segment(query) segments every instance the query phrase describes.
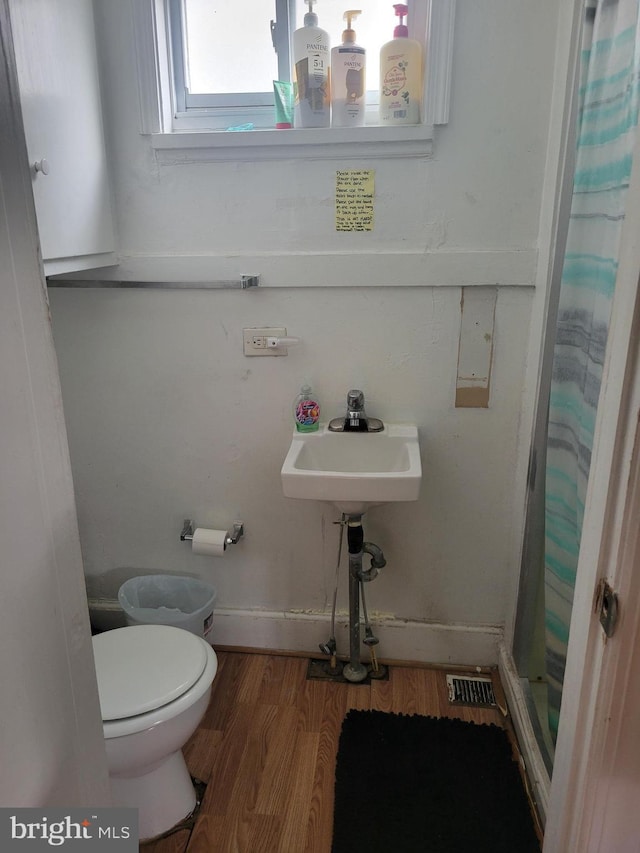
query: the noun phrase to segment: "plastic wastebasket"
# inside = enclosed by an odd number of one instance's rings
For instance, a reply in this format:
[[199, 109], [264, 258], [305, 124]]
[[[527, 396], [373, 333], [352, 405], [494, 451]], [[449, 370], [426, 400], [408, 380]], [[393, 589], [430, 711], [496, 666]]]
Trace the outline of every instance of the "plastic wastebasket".
[[125, 613], [127, 625], [154, 624], [166, 624], [185, 629], [207, 640], [212, 628], [216, 591], [213, 586], [203, 581], [183, 576], [159, 575], [146, 575], [132, 578], [123, 583], [118, 592], [118, 600]]

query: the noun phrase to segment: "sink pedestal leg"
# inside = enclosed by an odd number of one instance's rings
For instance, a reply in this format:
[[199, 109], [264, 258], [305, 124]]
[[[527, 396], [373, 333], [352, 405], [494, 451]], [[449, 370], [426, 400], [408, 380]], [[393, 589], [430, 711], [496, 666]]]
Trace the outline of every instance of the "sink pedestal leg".
[[349, 601], [350, 659], [343, 669], [343, 675], [348, 681], [357, 683], [363, 681], [367, 676], [368, 670], [360, 661], [360, 622], [359, 611], [360, 589], [360, 579], [362, 570], [363, 548], [363, 530], [360, 516], [349, 516], [347, 524], [349, 555]]

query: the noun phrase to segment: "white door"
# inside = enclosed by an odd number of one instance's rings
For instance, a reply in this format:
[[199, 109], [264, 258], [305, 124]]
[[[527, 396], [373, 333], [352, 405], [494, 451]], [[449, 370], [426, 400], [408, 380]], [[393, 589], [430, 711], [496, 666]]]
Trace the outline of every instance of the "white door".
[[[620, 613], [616, 631], [606, 645], [597, 697], [592, 746], [593, 755], [589, 764], [585, 781], [583, 814], [578, 839], [585, 851], [606, 851], [610, 853], [638, 853], [640, 846], [640, 536], [640, 432], [636, 436], [624, 515], [621, 547], [608, 575], [620, 598]], [[634, 408], [637, 415], [639, 402], [636, 396]]]
[[105, 754], [94, 667], [74, 499], [59, 382], [40, 261], [32, 193], [11, 42], [7, 0], [0, 0], [0, 721], [0, 806], [97, 806], [110, 804]]

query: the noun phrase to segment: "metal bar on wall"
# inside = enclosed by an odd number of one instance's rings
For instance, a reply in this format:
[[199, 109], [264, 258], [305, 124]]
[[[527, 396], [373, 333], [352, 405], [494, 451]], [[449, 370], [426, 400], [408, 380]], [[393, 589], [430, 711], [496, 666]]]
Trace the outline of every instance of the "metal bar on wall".
[[260, 275], [242, 275], [239, 280], [227, 280], [207, 282], [196, 281], [192, 282], [168, 282], [134, 281], [96, 280], [81, 280], [58, 278], [48, 278], [47, 283], [48, 287], [73, 288], [110, 288], [183, 290], [248, 289], [258, 287], [260, 282]]

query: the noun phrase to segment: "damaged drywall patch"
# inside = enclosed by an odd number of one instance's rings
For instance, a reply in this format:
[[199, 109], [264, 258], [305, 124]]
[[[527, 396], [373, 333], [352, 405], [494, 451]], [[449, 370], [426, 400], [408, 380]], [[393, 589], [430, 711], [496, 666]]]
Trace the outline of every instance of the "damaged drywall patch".
[[456, 385], [455, 406], [463, 408], [489, 408], [494, 335], [495, 313], [497, 294], [497, 287], [463, 287], [461, 298], [461, 316]]

